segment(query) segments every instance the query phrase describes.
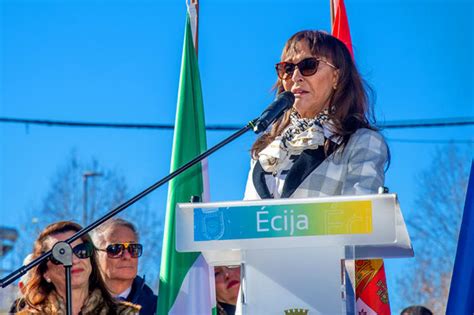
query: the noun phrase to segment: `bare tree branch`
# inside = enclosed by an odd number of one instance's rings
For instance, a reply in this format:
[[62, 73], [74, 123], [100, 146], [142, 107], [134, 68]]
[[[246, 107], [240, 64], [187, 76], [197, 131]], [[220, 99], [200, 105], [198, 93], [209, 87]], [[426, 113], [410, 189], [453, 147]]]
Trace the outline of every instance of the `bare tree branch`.
[[407, 221], [413, 241], [416, 255], [414, 264], [414, 268], [407, 270], [398, 277], [397, 283], [399, 287], [404, 289], [400, 290], [403, 300], [408, 304], [423, 304], [431, 309], [436, 314], [444, 314], [446, 306], [460, 223], [464, 206], [472, 149], [463, 150], [453, 144], [437, 149], [430, 167], [417, 175], [418, 187], [418, 196], [415, 201], [414, 211], [407, 216]]
[[[88, 197], [87, 208], [90, 215], [88, 222], [90, 223], [125, 201], [131, 196], [128, 190], [125, 178], [117, 171], [104, 167], [94, 158], [87, 162], [81, 161], [75, 152], [71, 152], [65, 160], [64, 164], [59, 167], [51, 179], [51, 186], [39, 206], [31, 210], [28, 217], [24, 218], [25, 228], [19, 240], [22, 244], [16, 252], [18, 265], [32, 248], [33, 242], [40, 230], [50, 223], [62, 220], [69, 220], [77, 222], [83, 225], [83, 173], [92, 171], [101, 174], [101, 176], [89, 178], [87, 187]], [[146, 270], [147, 281], [152, 287], [157, 288], [161, 250], [162, 230], [161, 211], [151, 211], [146, 198], [145, 198], [128, 209], [122, 212], [120, 216], [134, 223], [138, 228], [140, 235], [140, 241], [144, 247], [144, 252], [139, 262], [139, 269], [142, 273]], [[31, 224], [32, 218], [38, 218], [40, 224]]]

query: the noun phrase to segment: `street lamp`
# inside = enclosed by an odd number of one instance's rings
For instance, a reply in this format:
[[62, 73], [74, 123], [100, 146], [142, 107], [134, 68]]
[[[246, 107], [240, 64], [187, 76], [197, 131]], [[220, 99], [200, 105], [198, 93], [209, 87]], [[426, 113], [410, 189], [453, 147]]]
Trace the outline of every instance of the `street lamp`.
[[83, 174], [83, 225], [86, 226], [88, 221], [88, 215], [87, 202], [88, 192], [87, 185], [88, 179], [89, 177], [93, 177], [102, 176], [102, 173], [100, 173], [92, 171], [88, 171], [84, 173]]
[[0, 269], [0, 275], [2, 275], [4, 271], [5, 272], [10, 271], [3, 268], [3, 259], [6, 254], [13, 249], [14, 244], [18, 238], [19, 234], [17, 230], [13, 228], [3, 227], [4, 226], [0, 227], [0, 262], [1, 260]]

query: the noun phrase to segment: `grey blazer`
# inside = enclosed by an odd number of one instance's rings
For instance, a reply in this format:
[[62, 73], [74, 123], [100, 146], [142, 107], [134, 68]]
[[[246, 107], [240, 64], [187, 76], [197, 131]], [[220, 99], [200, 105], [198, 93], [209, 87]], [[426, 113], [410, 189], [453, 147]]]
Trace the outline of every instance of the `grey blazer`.
[[[342, 195], [357, 195], [377, 193], [379, 187], [384, 185], [384, 168], [388, 159], [388, 148], [382, 136], [378, 132], [364, 128], [360, 128], [352, 135], [344, 148], [337, 150], [326, 158], [322, 148], [314, 150], [305, 150], [295, 162], [287, 174], [283, 188], [281, 198], [295, 198], [318, 197]], [[267, 181], [274, 180], [272, 174], [264, 171], [257, 160], [252, 160], [244, 197], [245, 200], [254, 200], [274, 197], [268, 191]]]

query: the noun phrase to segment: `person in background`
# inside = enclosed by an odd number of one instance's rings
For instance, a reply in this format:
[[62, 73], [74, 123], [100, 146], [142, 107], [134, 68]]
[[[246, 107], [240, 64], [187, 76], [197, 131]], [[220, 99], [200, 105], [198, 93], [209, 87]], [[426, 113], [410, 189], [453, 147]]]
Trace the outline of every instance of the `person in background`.
[[399, 314], [402, 315], [433, 315], [433, 313], [427, 308], [423, 306], [419, 305], [413, 305], [415, 306], [410, 306], [402, 310], [403, 311]]
[[240, 287], [240, 266], [217, 266], [214, 268], [215, 272], [215, 281], [216, 291], [217, 309], [218, 315], [235, 315], [236, 305]]
[[157, 304], [157, 295], [154, 294], [152, 289], [145, 283], [145, 279], [137, 275], [138, 267], [138, 258], [142, 255], [143, 247], [139, 242], [139, 237], [137, 229], [131, 222], [118, 218], [114, 218], [107, 221], [92, 232], [92, 237], [95, 245], [99, 251], [98, 260], [101, 273], [112, 296], [118, 299], [125, 300], [135, 304], [141, 305], [140, 314], [156, 314]]
[[[9, 313], [13, 314], [17, 312], [26, 306], [24, 300], [22, 298], [26, 291], [26, 285], [31, 276], [31, 272], [26, 272], [20, 279], [18, 283], [19, 295], [19, 297], [15, 300], [10, 308]], [[23, 262], [23, 266], [29, 264], [32, 260], [33, 255], [32, 254], [28, 254], [25, 258]]]
[[[26, 293], [25, 292], [26, 288], [25, 287], [27, 283], [31, 277], [31, 273], [30, 272], [26, 272], [20, 279], [18, 285], [20, 291], [22, 295]], [[27, 265], [28, 264], [33, 260], [33, 256], [32, 254], [28, 254], [25, 258], [23, 262], [23, 265]]]
[[[85, 314], [119, 314], [123, 315], [138, 314], [140, 307], [133, 304], [114, 300], [108, 292], [100, 274], [96, 259], [96, 253], [90, 238], [87, 234], [71, 243], [73, 254], [71, 273], [72, 309], [72, 315]], [[66, 287], [64, 267], [52, 257], [29, 270], [30, 278], [26, 284], [24, 296], [22, 300], [26, 305], [16, 313], [22, 315], [31, 314], [66, 314]], [[32, 259], [35, 259], [52, 248], [56, 242], [66, 240], [83, 228], [76, 223], [68, 221], [61, 221], [47, 226], [40, 234], [34, 244]]]

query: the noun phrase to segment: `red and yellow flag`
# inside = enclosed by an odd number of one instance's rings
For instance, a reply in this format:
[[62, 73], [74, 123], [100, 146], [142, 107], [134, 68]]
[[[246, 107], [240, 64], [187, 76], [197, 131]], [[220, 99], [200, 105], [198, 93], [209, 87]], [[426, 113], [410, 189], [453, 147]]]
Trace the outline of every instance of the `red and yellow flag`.
[[[384, 267], [382, 259], [375, 259], [371, 260], [355, 260], [355, 266], [356, 288], [356, 304], [357, 314], [372, 315], [390, 315], [390, 309], [387, 286]], [[354, 58], [349, 25], [345, 7], [343, 0], [330, 0], [331, 8], [332, 35], [345, 43], [353, 58]]]
[[357, 310], [359, 314], [365, 314], [369, 315], [376, 314], [381, 315], [390, 314], [390, 308], [384, 267], [382, 259], [373, 259], [371, 260], [356, 260], [355, 263], [356, 287], [356, 300]]

